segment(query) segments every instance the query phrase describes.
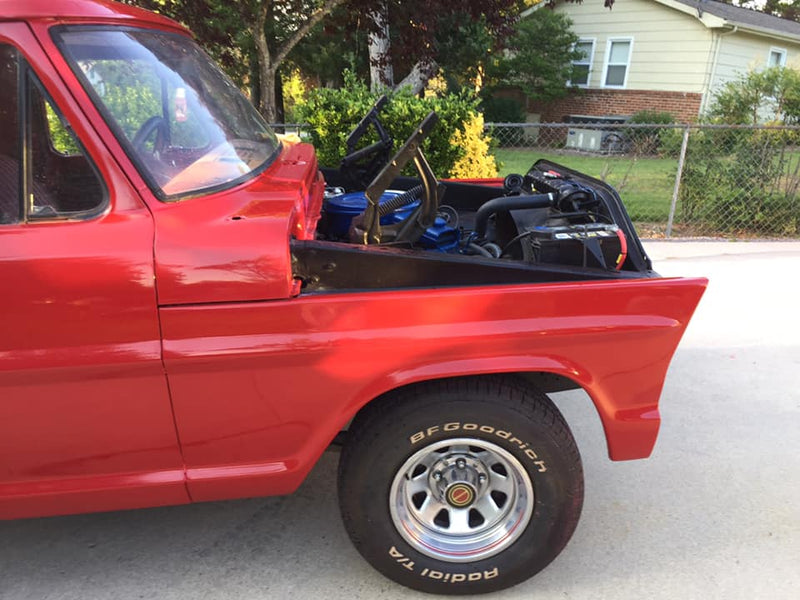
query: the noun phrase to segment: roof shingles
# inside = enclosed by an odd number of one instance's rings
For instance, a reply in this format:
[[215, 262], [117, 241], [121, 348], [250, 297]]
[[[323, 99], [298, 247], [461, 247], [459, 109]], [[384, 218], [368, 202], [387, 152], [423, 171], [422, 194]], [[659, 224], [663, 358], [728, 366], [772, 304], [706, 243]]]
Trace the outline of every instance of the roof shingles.
[[777, 33], [800, 37], [800, 23], [766, 14], [761, 12], [712, 0], [675, 0], [680, 3], [721, 18], [734, 25], [750, 26], [773, 31]]

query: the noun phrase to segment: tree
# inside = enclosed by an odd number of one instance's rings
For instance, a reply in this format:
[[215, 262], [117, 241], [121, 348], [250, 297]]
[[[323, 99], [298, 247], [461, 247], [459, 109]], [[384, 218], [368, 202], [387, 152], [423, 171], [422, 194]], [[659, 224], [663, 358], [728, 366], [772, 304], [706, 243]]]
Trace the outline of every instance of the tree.
[[785, 19], [795, 21], [800, 21], [800, 0], [766, 0], [764, 3], [759, 0], [748, 1], [741, 4], [743, 6]]
[[[418, 84], [424, 83], [437, 65], [447, 80], [457, 88], [464, 86], [473, 87], [476, 78], [493, 52], [503, 44], [494, 38], [483, 16], [474, 20], [470, 14], [457, 12], [440, 16], [437, 20], [435, 38], [424, 54], [417, 49], [425, 45], [417, 39], [409, 40], [405, 35], [403, 23], [389, 23], [393, 43], [382, 58], [392, 65], [392, 73], [404, 74], [412, 72], [419, 77]], [[348, 2], [338, 8], [295, 47], [289, 58], [305, 75], [319, 81], [321, 85], [342, 85], [341, 73], [346, 69], [356, 72], [361, 77], [370, 81], [373, 87], [403, 87], [384, 71], [381, 79], [370, 73], [369, 40], [373, 25], [368, 15], [355, 10]], [[391, 15], [399, 15], [401, 11], [395, 11]]]
[[[274, 122], [277, 116], [276, 83], [278, 70], [293, 48], [326, 16], [345, 0], [241, 0], [233, 3], [222, 0], [124, 0], [128, 3], [158, 11], [184, 23], [208, 46], [215, 48], [219, 56], [224, 56], [235, 40], [246, 50], [253, 49], [250, 59], [254, 58], [257, 68], [250, 68], [248, 75], [258, 81], [250, 81], [259, 110], [268, 121]], [[237, 58], [243, 59], [244, 55], [240, 53]]]
[[250, 77], [250, 57], [254, 51], [251, 37], [248, 29], [242, 27], [241, 11], [237, 7], [218, 0], [120, 0], [121, 2], [163, 14], [187, 26], [194, 34], [198, 40], [225, 69], [232, 78], [244, 87]]
[[294, 48], [287, 60], [308, 79], [313, 81], [312, 87], [339, 87], [344, 84], [343, 73], [348, 72], [356, 73], [360, 79], [368, 80], [369, 75], [369, 64], [367, 47], [368, 41], [368, 34], [365, 15], [353, 15], [345, 5], [340, 5]]
[[[252, 0], [255, 15], [252, 30], [258, 57], [260, 86], [260, 111], [268, 121], [273, 122], [277, 119], [275, 85], [278, 69], [291, 51], [313, 28], [317, 24], [344, 0], [322, 0], [318, 2], [303, 0], [285, 0], [277, 3], [273, 0]], [[274, 26], [281, 21], [288, 21], [292, 23], [285, 38], [280, 41]], [[268, 37], [268, 24], [273, 33], [272, 37]]]
[[397, 86], [411, 85], [412, 92], [419, 92], [436, 69], [439, 46], [438, 39], [444, 29], [453, 19], [466, 17], [473, 22], [482, 22], [495, 41], [502, 41], [511, 31], [522, 8], [531, 3], [530, 0], [463, 0], [456, 2], [449, 0], [425, 0], [425, 10], [420, 10], [418, 0], [383, 0], [376, 5], [375, 0], [349, 0], [348, 6], [370, 15], [371, 28], [370, 37], [370, 61], [373, 75], [371, 82], [373, 89], [381, 86], [392, 87], [394, 83], [393, 73], [398, 71], [410, 74]]
[[384, 50], [371, 58], [371, 63], [383, 66], [383, 82], [392, 82], [388, 69], [390, 64], [394, 72], [412, 73], [418, 88], [424, 84], [434, 71], [440, 48], [438, 40], [451, 18], [465, 18], [482, 23], [498, 50], [510, 34], [521, 9], [535, 0], [425, 0], [425, 10], [420, 10], [418, 0], [386, 0], [383, 5], [373, 0], [241, 0], [237, 2], [222, 0], [122, 0], [128, 3], [158, 11], [185, 24], [240, 83], [248, 83], [252, 92], [252, 98], [268, 121], [274, 122], [278, 116], [276, 95], [279, 70], [299, 43], [318, 25], [326, 21], [337, 6], [345, 6], [351, 17], [361, 19], [365, 29], [375, 39], [385, 39]]
[[518, 87], [531, 99], [550, 100], [566, 95], [568, 88], [567, 84], [572, 74], [572, 62], [582, 55], [574, 48], [578, 38], [571, 30], [571, 21], [564, 15], [548, 10], [538, 10], [519, 22], [515, 33], [508, 44], [508, 49], [504, 54], [498, 55], [487, 70], [487, 79], [494, 85]]

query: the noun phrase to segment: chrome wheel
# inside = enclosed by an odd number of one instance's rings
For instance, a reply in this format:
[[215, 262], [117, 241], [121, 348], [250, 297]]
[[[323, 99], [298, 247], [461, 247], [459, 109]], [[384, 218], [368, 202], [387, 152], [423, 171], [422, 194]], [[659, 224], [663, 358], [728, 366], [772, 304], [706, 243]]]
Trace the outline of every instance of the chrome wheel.
[[530, 478], [518, 460], [506, 450], [491, 442], [473, 438], [455, 438], [434, 443], [413, 454], [399, 469], [392, 483], [389, 500], [392, 520], [398, 532], [414, 549], [430, 557], [450, 562], [471, 562], [487, 558], [503, 551], [523, 533], [530, 520], [534, 504], [534, 493]]

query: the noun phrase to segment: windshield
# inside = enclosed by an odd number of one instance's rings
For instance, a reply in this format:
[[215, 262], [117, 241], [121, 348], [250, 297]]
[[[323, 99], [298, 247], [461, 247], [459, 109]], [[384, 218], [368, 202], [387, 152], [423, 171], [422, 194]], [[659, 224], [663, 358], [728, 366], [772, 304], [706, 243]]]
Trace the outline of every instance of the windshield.
[[185, 36], [150, 30], [90, 27], [59, 29], [54, 35], [72, 68], [155, 193], [162, 199], [174, 199], [219, 189], [241, 182], [264, 169], [276, 157], [279, 146], [276, 136], [240, 91], [193, 41]]

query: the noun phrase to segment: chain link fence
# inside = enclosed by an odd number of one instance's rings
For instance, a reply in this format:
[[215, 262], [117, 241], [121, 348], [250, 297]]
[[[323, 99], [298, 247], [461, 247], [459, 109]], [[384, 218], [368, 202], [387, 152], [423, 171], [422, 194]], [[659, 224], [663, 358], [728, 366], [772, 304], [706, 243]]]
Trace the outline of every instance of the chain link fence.
[[800, 127], [615, 124], [603, 123], [499, 123], [487, 124], [486, 131], [493, 139], [493, 148], [502, 174], [523, 173], [539, 158], [546, 158], [604, 181], [616, 188], [642, 237], [800, 237]]
[[[800, 231], [800, 126], [655, 125], [599, 122], [590, 123], [487, 123], [486, 132], [492, 139], [492, 151], [498, 163], [500, 176], [527, 172], [536, 160], [545, 158], [609, 183], [618, 191], [641, 237], [799, 238]], [[274, 126], [281, 132], [307, 138], [306, 125], [289, 124]]]

